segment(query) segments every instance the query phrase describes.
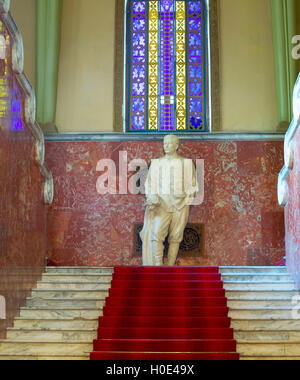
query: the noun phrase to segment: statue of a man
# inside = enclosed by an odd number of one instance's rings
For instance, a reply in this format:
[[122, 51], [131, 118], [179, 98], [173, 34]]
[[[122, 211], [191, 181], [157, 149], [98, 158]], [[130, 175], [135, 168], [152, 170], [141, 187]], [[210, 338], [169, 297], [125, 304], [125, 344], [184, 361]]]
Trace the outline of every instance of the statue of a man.
[[195, 167], [192, 160], [183, 158], [177, 153], [179, 146], [179, 139], [174, 135], [169, 135], [164, 138], [164, 146], [165, 156], [159, 159], [152, 160], [145, 186], [147, 202], [144, 225], [141, 235], [143, 243], [143, 265], [148, 266], [163, 266], [164, 241], [169, 234], [169, 247], [167, 265], [171, 266], [175, 265], [179, 250], [179, 246], [183, 239], [184, 230], [188, 221], [190, 206], [193, 201], [198, 188]]

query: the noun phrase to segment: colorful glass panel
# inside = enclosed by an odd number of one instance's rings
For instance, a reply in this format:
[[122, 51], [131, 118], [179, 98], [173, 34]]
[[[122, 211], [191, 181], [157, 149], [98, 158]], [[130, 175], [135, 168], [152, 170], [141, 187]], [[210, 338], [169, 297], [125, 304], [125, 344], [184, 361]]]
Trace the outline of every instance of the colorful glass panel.
[[207, 132], [207, 112], [208, 108], [207, 99], [207, 38], [206, 17], [207, 13], [206, 0], [128, 0], [127, 17], [127, 27], [129, 31], [127, 35], [127, 127], [128, 132], [187, 132], [192, 131]]
[[149, 108], [148, 119], [149, 130], [154, 131], [158, 129], [158, 91], [159, 87], [158, 80], [158, 42], [159, 20], [159, 5], [158, 0], [154, 1], [150, 1], [149, 4], [149, 61], [148, 65], [149, 71], [148, 96], [148, 104]]

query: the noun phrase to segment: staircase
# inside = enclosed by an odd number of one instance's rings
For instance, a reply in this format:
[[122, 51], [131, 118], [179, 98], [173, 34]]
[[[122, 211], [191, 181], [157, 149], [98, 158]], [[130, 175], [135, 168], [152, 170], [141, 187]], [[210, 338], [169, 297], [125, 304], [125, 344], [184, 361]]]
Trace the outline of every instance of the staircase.
[[98, 319], [105, 302], [111, 283], [113, 268], [48, 268], [46, 272], [33, 291], [31, 297], [27, 299], [26, 306], [21, 309], [20, 317], [15, 319], [14, 327], [9, 329], [6, 340], [0, 340], [0, 360], [89, 360], [89, 355], [93, 345], [93, 341], [97, 336]]
[[231, 326], [234, 330], [234, 337], [237, 342], [237, 350], [240, 354], [240, 360], [300, 360], [300, 319], [294, 320], [292, 316], [292, 310], [294, 306], [292, 303], [292, 297], [299, 295], [299, 292], [295, 290], [295, 286], [285, 267], [221, 267], [220, 270], [228, 302], [229, 310], [229, 317], [231, 317]]
[[[292, 297], [299, 295], [290, 276], [284, 267], [219, 267], [220, 275], [213, 268], [207, 273], [202, 273], [202, 280], [207, 282], [216, 281], [217, 286], [204, 294], [200, 282], [196, 287], [199, 296], [202, 292], [202, 302], [195, 305], [193, 301], [187, 301], [186, 294], [193, 289], [188, 287], [182, 293], [177, 292], [170, 298], [170, 284], [161, 283], [157, 290], [149, 293], [150, 275], [134, 276], [144, 286], [128, 293], [124, 281], [128, 281], [128, 275], [124, 272], [113, 285], [108, 299], [114, 268], [48, 268], [22, 309], [20, 316], [14, 321], [14, 327], [9, 329], [6, 340], [0, 340], [0, 360], [89, 360], [94, 341], [95, 359], [113, 357], [109, 354], [115, 349], [113, 341], [122, 340], [123, 350], [132, 349], [134, 345], [140, 349], [153, 350], [146, 341], [150, 339], [172, 341], [177, 353], [179, 348], [183, 351], [187, 348], [182, 341], [195, 340], [201, 341], [194, 346], [198, 358], [208, 358], [203, 351], [203, 340], [209, 340], [215, 343], [221, 340], [219, 358], [223, 355], [234, 354], [235, 343], [241, 360], [300, 360], [300, 319], [292, 319]], [[142, 305], [144, 315], [150, 320], [149, 310], [153, 309], [156, 316], [146, 330], [140, 322], [124, 328], [120, 322], [125, 315], [135, 316], [139, 309]], [[159, 345], [163, 358], [169, 359], [169, 346]], [[224, 318], [218, 329], [212, 329], [213, 318]], [[186, 278], [181, 267], [177, 267], [180, 273], [174, 277], [177, 282]], [[104, 305], [104, 315], [118, 323], [117, 328], [102, 318]], [[140, 295], [144, 297], [138, 304], [128, 303]], [[175, 310], [177, 319], [172, 326], [170, 317]], [[157, 323], [165, 318], [166, 324], [159, 329]], [[188, 325], [183, 321], [185, 313], [189, 315]], [[165, 279], [167, 281], [173, 279], [170, 273]], [[124, 313], [118, 318], [120, 310]], [[100, 315], [100, 327], [98, 332], [99, 317]], [[206, 312], [201, 306], [205, 305]], [[184, 358], [191, 358], [190, 354]], [[130, 346], [124, 347], [125, 343]]]
[[236, 345], [228, 316], [228, 310], [226, 297], [218, 267], [116, 267], [114, 273], [110, 291], [103, 312], [103, 317], [99, 317], [99, 327], [98, 338], [94, 343], [94, 350], [91, 354], [91, 360], [238, 360], [239, 356], [236, 352]]

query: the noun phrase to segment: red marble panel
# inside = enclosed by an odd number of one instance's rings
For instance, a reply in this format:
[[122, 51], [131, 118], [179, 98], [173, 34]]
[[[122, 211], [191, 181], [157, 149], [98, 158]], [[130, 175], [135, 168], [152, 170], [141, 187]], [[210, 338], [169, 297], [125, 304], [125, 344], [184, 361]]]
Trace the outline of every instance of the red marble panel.
[[[283, 142], [213, 142], [185, 141], [180, 144], [180, 154], [186, 157], [196, 159], [204, 159], [205, 167], [205, 191], [204, 202], [200, 205], [191, 207], [190, 222], [205, 224], [205, 251], [202, 257], [181, 257], [178, 261], [180, 265], [249, 265], [274, 265], [284, 256], [283, 211], [277, 204], [277, 175], [283, 164]], [[163, 153], [162, 142], [46, 142], [46, 162], [53, 174], [55, 183], [55, 198], [48, 215], [49, 256], [60, 265], [141, 265], [141, 257], [134, 255], [134, 224], [143, 222], [144, 214], [144, 195], [99, 195], [96, 190], [96, 183], [100, 173], [96, 172], [97, 161], [104, 158], [112, 159], [119, 169], [119, 153], [123, 151], [127, 152], [129, 160], [141, 158], [149, 164], [151, 159], [160, 157]], [[119, 179], [118, 170], [115, 177]]]
[[[5, 66], [5, 72], [1, 71], [0, 75], [1, 87], [0, 140], [0, 296], [4, 297], [6, 302], [6, 319], [0, 321], [0, 338], [4, 338], [6, 334], [6, 328], [12, 325], [14, 317], [18, 315], [20, 308], [40, 277], [45, 267], [47, 250], [46, 217], [47, 210], [42, 198], [42, 193], [44, 182], [38, 164], [35, 159], [35, 139], [31, 131], [24, 122], [24, 101], [25, 97], [12, 70], [11, 57], [11, 44], [5, 51], [7, 60], [1, 60], [1, 64]], [[6, 35], [7, 41], [11, 41], [5, 26], [1, 24], [1, 33]]]
[[26, 298], [36, 283], [45, 267], [45, 259], [47, 251], [46, 222], [46, 208], [42, 201], [42, 194], [43, 180], [37, 164], [34, 159], [34, 141], [31, 133], [26, 127], [21, 131], [14, 131], [10, 129], [10, 124], [1, 120], [0, 131], [0, 294], [6, 298], [6, 313], [7, 319], [0, 324], [0, 337], [4, 338], [6, 326], [11, 326], [14, 318], [19, 312], [20, 307], [24, 304]]

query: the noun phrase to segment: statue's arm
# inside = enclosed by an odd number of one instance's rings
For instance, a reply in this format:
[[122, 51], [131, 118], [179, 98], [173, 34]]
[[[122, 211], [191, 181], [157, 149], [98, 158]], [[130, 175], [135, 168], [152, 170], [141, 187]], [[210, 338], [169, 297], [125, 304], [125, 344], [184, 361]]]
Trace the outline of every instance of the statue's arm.
[[192, 166], [192, 182], [188, 188], [187, 188], [186, 192], [187, 198], [193, 200], [195, 196], [199, 189], [197, 178], [197, 174], [196, 169], [194, 164], [191, 159], [191, 161], [190, 165]]
[[154, 208], [160, 205], [160, 200], [158, 195], [157, 180], [156, 162], [152, 162], [151, 164], [145, 184], [146, 201], [147, 205], [151, 208]]

